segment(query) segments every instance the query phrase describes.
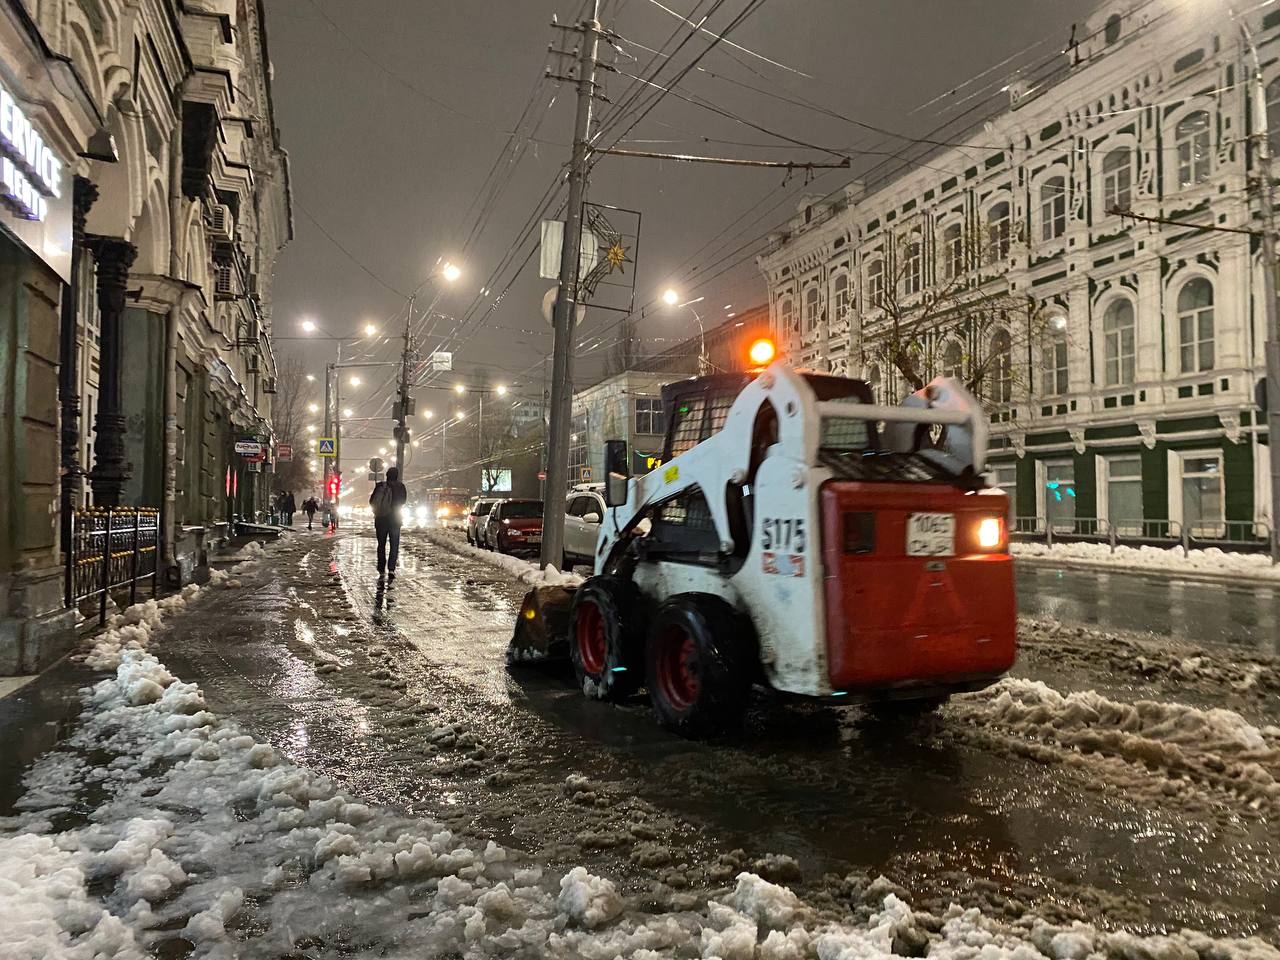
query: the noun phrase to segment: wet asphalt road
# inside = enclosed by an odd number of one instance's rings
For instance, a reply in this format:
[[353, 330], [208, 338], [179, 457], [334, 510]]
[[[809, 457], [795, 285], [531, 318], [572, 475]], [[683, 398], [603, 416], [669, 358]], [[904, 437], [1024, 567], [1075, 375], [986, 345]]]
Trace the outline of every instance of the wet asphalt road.
[[[690, 744], [657, 728], [644, 701], [617, 708], [586, 701], [562, 673], [505, 669], [504, 652], [522, 590], [500, 570], [405, 534], [401, 576], [389, 590], [375, 588], [372, 537], [353, 529], [336, 538], [300, 533], [272, 553], [273, 570], [260, 582], [225, 591], [173, 630], [160, 655], [179, 676], [201, 683], [213, 709], [236, 718], [292, 758], [341, 780], [354, 795], [437, 817], [456, 829], [505, 842], [562, 866], [580, 863], [618, 878], [632, 891], [713, 887], [746, 866], [791, 882], [813, 903], [840, 908], [848, 874], [886, 875], [922, 906], [940, 908], [952, 901], [1016, 915], [1031, 908], [1054, 920], [1078, 918], [1146, 930], [1186, 927], [1280, 941], [1280, 893], [1273, 881], [1280, 863], [1280, 830], [1226, 804], [1193, 806], [1162, 794], [1155, 774], [1150, 790], [1121, 789], [1102, 780], [1095, 766], [1036, 759], [999, 737], [966, 729], [949, 712], [914, 726], [879, 725], [854, 708], [840, 711], [759, 695], [742, 735], [729, 741]], [[1055, 589], [1053, 579], [1036, 574], [1033, 594], [1022, 572], [1023, 602], [1058, 603], [1061, 615], [1110, 616], [1116, 605], [1089, 604], [1083, 584]]]
[[1120, 574], [1091, 570], [1056, 569], [1038, 564], [1018, 564], [1016, 579], [1020, 614], [1123, 631], [1145, 631], [1195, 643], [1230, 645], [1269, 655], [1280, 654], [1280, 589], [1265, 585], [1198, 582], [1158, 575]]

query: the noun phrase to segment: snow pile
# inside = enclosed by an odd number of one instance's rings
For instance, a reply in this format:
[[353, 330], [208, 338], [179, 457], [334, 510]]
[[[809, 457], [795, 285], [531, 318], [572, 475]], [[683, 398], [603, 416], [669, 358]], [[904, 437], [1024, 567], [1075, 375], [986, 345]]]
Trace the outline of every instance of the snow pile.
[[507, 572], [521, 582], [533, 586], [579, 586], [585, 577], [569, 572], [562, 572], [553, 563], [541, 569], [536, 562], [471, 546], [458, 540], [444, 531], [434, 528], [426, 528], [421, 533], [434, 544], [459, 554], [482, 560]]
[[180, 612], [201, 593], [201, 586], [191, 583], [180, 592], [159, 600], [151, 599], [131, 606], [109, 618], [103, 631], [90, 639], [91, 646], [83, 658], [89, 666], [96, 669], [113, 669], [120, 664], [124, 652], [128, 650], [145, 651], [149, 647], [153, 634], [161, 625], [163, 618]]
[[226, 557], [218, 558], [223, 562], [236, 562], [245, 563], [258, 561], [264, 558], [266, 550], [262, 542], [251, 540], [237, 553]]
[[[1217, 940], [1192, 932], [1148, 938], [1085, 927], [1054, 928], [1031, 916], [1012, 923], [953, 907], [941, 916], [915, 911], [882, 883], [869, 885], [858, 913], [866, 921], [822, 922], [789, 890], [746, 871], [731, 890], [674, 912], [644, 913], [608, 880], [577, 866], [558, 880], [493, 842], [467, 842], [434, 823], [359, 804], [337, 790], [331, 781], [281, 759], [272, 748], [205, 710], [198, 689], [177, 679], [149, 652], [125, 649], [115, 675], [88, 690], [81, 726], [60, 751], [44, 756], [28, 774], [22, 816], [0, 823], [0, 915], [6, 918], [5, 943], [18, 956], [135, 958], [178, 951], [189, 940], [196, 956], [365, 955], [593, 958], [720, 957], [724, 960], [886, 960], [893, 956], [980, 957], [996, 960], [1131, 960], [1141, 958], [1280, 960], [1280, 953], [1260, 941]], [[81, 825], [53, 833], [50, 818], [76, 804], [96, 804], [93, 816]]]
[[1273, 565], [1266, 554], [1256, 554], [1225, 552], [1217, 548], [1191, 549], [1185, 557], [1180, 547], [1164, 548], [1149, 546], [1134, 547], [1118, 545], [1113, 553], [1107, 543], [1058, 543], [1050, 547], [1041, 543], [1013, 543], [1010, 551], [1016, 558], [1057, 560], [1126, 570], [1209, 575], [1225, 578], [1243, 578], [1280, 582], [1280, 565]]
[[957, 711], [972, 721], [1086, 753], [1118, 758], [1179, 777], [1188, 777], [1236, 793], [1255, 807], [1280, 810], [1280, 728], [1272, 726], [1261, 729], [1245, 721], [1238, 713], [1223, 709], [1203, 709], [1176, 703], [1141, 700], [1131, 703], [1116, 702], [1092, 690], [1062, 694], [1040, 681], [1006, 678], [981, 692], [954, 697]]

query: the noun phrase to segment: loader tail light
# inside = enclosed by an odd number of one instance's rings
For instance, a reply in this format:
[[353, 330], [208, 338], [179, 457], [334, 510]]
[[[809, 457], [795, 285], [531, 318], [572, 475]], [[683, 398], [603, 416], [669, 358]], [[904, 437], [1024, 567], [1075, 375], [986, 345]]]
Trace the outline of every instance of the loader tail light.
[[976, 535], [977, 543], [980, 549], [994, 551], [1001, 549], [1005, 543], [1005, 523], [1002, 517], [985, 517], [980, 520], [977, 527]]

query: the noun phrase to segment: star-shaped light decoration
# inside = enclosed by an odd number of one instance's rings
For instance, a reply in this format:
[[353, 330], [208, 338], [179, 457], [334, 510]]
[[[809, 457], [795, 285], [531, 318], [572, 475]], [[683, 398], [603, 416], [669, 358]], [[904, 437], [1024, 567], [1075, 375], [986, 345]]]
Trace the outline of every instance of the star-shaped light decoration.
[[630, 261], [627, 249], [619, 242], [615, 242], [608, 250], [606, 254], [606, 262], [609, 264], [609, 273], [616, 272], [625, 273], [624, 264]]

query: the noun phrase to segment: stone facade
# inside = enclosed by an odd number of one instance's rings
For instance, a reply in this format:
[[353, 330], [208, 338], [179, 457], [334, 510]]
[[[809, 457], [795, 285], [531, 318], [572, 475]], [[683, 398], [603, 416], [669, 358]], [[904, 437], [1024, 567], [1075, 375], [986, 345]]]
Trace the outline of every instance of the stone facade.
[[[809, 198], [759, 262], [770, 289], [771, 321], [786, 355], [804, 365], [866, 378], [883, 399], [894, 401], [911, 390], [896, 366], [881, 359], [891, 320], [887, 299], [921, 315], [944, 289], [955, 292], [956, 309], [913, 331], [922, 374], [952, 373], [977, 383], [992, 416], [991, 477], [1009, 492], [1026, 529], [1070, 528], [1084, 517], [1113, 522], [1130, 535], [1168, 536], [1182, 527], [1200, 539], [1258, 540], [1270, 525], [1266, 433], [1257, 402], [1266, 330], [1262, 298], [1255, 144], [1265, 127], [1249, 103], [1253, 90], [1248, 42], [1224, 5], [1117, 1], [1100, 5], [1051, 83], [1010, 85], [1011, 107], [958, 145], [936, 152], [911, 171], [884, 183], [853, 182], [833, 196]], [[1272, 143], [1280, 139], [1280, 13], [1257, 7], [1243, 17], [1263, 63]], [[993, 310], [982, 322], [954, 322], [970, 304], [983, 300], [1026, 308]]]
[[257, 519], [265, 506], [270, 478], [234, 453], [235, 440], [252, 435], [271, 444], [270, 409], [276, 374], [271, 338], [270, 290], [275, 258], [292, 234], [287, 159], [274, 128], [264, 10], [257, 0], [6, 0], [0, 21], [1, 79], [62, 162], [65, 197], [74, 196], [74, 229], [67, 230], [65, 258], [49, 270], [48, 256], [8, 228], [0, 252], [0, 341], [6, 363], [0, 375], [4, 444], [21, 455], [0, 462], [0, 483], [6, 484], [0, 569], [0, 673], [37, 668], [58, 652], [58, 644], [28, 641], [33, 635], [56, 635], [75, 620], [62, 595], [62, 544], [70, 511], [85, 506], [149, 506], [161, 510], [161, 578], [176, 584], [195, 575], [209, 541], [225, 534], [235, 518]]

